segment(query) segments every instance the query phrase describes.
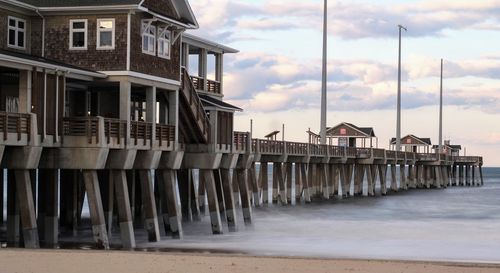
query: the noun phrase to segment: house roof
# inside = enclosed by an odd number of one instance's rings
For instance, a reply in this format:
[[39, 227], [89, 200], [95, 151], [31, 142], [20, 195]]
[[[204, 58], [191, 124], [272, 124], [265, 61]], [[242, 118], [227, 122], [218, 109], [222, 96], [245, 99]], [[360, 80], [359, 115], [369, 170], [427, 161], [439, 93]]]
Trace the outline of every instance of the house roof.
[[243, 111], [243, 109], [222, 101], [222, 100], [217, 99], [207, 95], [199, 94], [200, 99], [202, 102], [204, 107], [205, 106], [211, 106], [225, 110], [234, 111], [239, 111], [239, 112]]
[[279, 131], [274, 131], [270, 133], [263, 137], [267, 138], [271, 138], [275, 136], [279, 133], [281, 132]]
[[[411, 134], [401, 138], [403, 139], [409, 137], [413, 138], [425, 145], [432, 145], [431, 140], [430, 138], [420, 138], [414, 135], [411, 135]], [[396, 138], [392, 138], [391, 140], [391, 144], [394, 145], [396, 144]], [[405, 145], [403, 142], [402, 145]]]
[[367, 136], [365, 137], [376, 137], [373, 127], [359, 127], [351, 123], [345, 122], [343, 122], [331, 128], [327, 128], [327, 135], [329, 131], [342, 125], [345, 125], [352, 128], [353, 129], [358, 131], [365, 135]]
[[63, 63], [45, 58], [26, 54], [4, 50], [0, 48], [0, 60], [3, 60], [23, 64], [28, 64], [36, 66], [50, 69], [65, 70], [71, 73], [75, 74], [79, 74], [92, 77], [100, 78], [104, 78], [107, 76], [105, 74], [95, 71], [78, 67], [76, 66]]
[[[449, 148], [453, 150], [460, 150], [462, 149], [461, 145], [452, 145], [444, 144], [446, 145], [442, 145]], [[437, 149], [440, 147], [437, 145], [433, 145], [433, 149]]]
[[211, 52], [218, 53], [236, 53], [240, 52], [238, 50], [218, 43], [211, 41], [205, 39], [191, 34], [185, 33], [182, 34], [183, 41], [190, 45], [190, 50], [197, 49], [194, 47], [207, 49], [211, 54]]
[[[17, 0], [21, 3], [24, 3], [41, 9], [41, 11], [48, 11], [52, 8], [59, 10], [66, 8], [96, 7], [113, 6], [136, 6], [136, 8], [140, 8], [156, 16], [159, 15], [147, 9], [147, 7], [141, 6], [142, 0]], [[198, 28], [199, 26], [195, 16], [187, 0], [170, 0], [176, 12], [180, 18], [175, 20], [185, 24], [187, 28]]]
[[18, 0], [18, 1], [35, 6], [40, 7], [65, 7], [86, 6], [99, 6], [122, 5], [137, 5], [142, 1], [138, 0]]

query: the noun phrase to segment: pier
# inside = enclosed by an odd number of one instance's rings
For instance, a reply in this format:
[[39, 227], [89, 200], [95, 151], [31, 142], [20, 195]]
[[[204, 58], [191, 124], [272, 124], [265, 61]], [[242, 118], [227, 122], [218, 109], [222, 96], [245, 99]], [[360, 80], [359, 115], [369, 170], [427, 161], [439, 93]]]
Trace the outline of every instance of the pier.
[[[355, 147], [350, 140], [343, 144], [317, 144], [311, 135], [307, 143], [279, 141], [271, 134], [268, 139], [257, 139], [249, 132], [234, 131], [234, 114], [242, 109], [224, 101], [224, 55], [238, 53], [234, 49], [184, 32], [199, 27], [187, 1], [128, 1], [126, 6], [115, 0], [104, 8], [94, 1], [81, 10], [68, 0], [68, 7], [52, 6], [53, 1], [23, 1], [0, 2], [0, 19], [8, 23], [9, 33], [0, 37], [0, 165], [4, 175], [0, 175], [0, 225], [4, 226], [6, 246], [21, 246], [26, 248], [57, 247], [61, 233], [72, 234], [76, 241], [80, 240], [79, 228], [86, 227], [92, 230], [93, 241], [98, 248], [109, 249], [112, 233], [119, 229], [121, 246], [125, 249], [136, 248], [136, 230], [144, 230], [149, 242], [159, 242], [163, 233], [177, 239], [183, 239], [183, 226], [209, 215], [211, 225], [206, 227], [214, 234], [237, 231], [238, 223], [253, 224], [252, 210], [270, 203], [289, 205], [297, 200], [306, 203], [363, 195], [364, 181], [368, 183], [368, 196], [383, 195], [404, 190], [483, 185], [482, 157], [468, 157], [442, 152], [397, 151], [374, 148], [371, 139], [368, 147]], [[83, 219], [83, 206], [88, 206], [90, 221]], [[212, 79], [208, 64], [214, 64]], [[190, 67], [195, 59], [198, 71]], [[5, 195], [7, 215], [3, 215]], [[272, 168], [272, 179], [268, 179], [268, 173]]]

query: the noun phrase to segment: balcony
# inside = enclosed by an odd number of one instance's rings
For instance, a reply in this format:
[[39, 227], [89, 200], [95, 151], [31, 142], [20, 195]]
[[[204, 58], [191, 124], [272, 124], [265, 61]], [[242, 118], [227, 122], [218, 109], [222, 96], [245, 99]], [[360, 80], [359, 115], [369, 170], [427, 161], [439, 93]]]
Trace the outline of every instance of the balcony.
[[98, 147], [116, 149], [133, 148], [143, 150], [152, 148], [163, 150], [173, 150], [175, 139], [175, 127], [170, 125], [156, 124], [156, 138], [153, 142], [152, 123], [134, 121], [130, 122], [130, 133], [127, 140], [127, 122], [122, 120], [97, 117], [72, 117], [63, 119], [63, 147]]
[[28, 145], [33, 140], [35, 135], [37, 134], [36, 129], [36, 119], [34, 114], [8, 113], [10, 112], [0, 112], [0, 131], [2, 135], [0, 138], [0, 144], [8, 146], [24, 146]]
[[191, 76], [191, 79], [195, 88], [197, 91], [206, 92], [214, 94], [221, 95], [221, 83], [218, 81], [211, 80], [200, 77], [195, 76]]

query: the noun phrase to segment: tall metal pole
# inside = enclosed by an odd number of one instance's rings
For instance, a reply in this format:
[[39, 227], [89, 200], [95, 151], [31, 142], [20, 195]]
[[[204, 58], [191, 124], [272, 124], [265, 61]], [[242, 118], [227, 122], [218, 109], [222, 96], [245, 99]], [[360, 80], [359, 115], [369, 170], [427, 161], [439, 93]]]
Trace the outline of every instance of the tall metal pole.
[[443, 134], [442, 136], [443, 130], [443, 59], [441, 59], [441, 67], [440, 86], [440, 100], [439, 127], [439, 151], [440, 153], [443, 152]]
[[399, 31], [399, 41], [398, 62], [398, 83], [397, 104], [397, 119], [396, 140], [396, 150], [399, 151], [401, 150], [401, 36], [402, 30], [403, 28], [406, 32], [408, 30], [407, 29], [401, 25], [398, 25]]
[[320, 138], [320, 144], [326, 144], [326, 140], [327, 108], [327, 0], [324, 0], [324, 13], [323, 36], [323, 45], [322, 68], [322, 82], [321, 101], [321, 105]]

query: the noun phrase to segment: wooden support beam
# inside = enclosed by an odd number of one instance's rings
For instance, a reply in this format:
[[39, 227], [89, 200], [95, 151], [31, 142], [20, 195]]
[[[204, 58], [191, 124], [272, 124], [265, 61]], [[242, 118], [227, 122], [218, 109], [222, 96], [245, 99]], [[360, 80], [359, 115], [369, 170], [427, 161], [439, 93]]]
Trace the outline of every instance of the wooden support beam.
[[287, 197], [287, 199], [290, 200], [291, 203], [293, 203], [292, 189], [293, 177], [293, 163], [287, 163], [285, 164], [286, 172], [286, 187], [287, 193], [286, 191]]
[[221, 214], [221, 218], [224, 219], [226, 219], [225, 210], [224, 198], [223, 191], [221, 175], [219, 170], [217, 169], [212, 171], [214, 176], [216, 189], [218, 201], [219, 203], [219, 213]]
[[163, 189], [162, 196], [166, 198], [166, 202], [168, 215], [168, 227], [170, 228], [169, 232], [171, 233], [173, 238], [183, 239], [183, 229], [181, 221], [182, 217], [181, 210], [179, 207], [179, 201], [177, 195], [177, 188], [176, 171], [172, 170], [160, 170], [162, 174], [163, 179], [159, 182], [163, 184], [161, 188]]
[[208, 199], [208, 203], [210, 214], [212, 229], [213, 234], [221, 234], [223, 233], [220, 215], [219, 212], [217, 196], [215, 185], [215, 181], [212, 170], [200, 170], [200, 174], [204, 179], [206, 191]]
[[[246, 172], [248, 171], [245, 169], [238, 169], [236, 170], [237, 174], [237, 178], [239, 183], [240, 189], [241, 198], [243, 214], [244, 222], [247, 226], [248, 225], [252, 223], [252, 209], [250, 201], [250, 193], [248, 188], [247, 177]], [[286, 196], [285, 198], [285, 203], [286, 201]]]
[[230, 176], [230, 170], [226, 169], [221, 169], [220, 171], [223, 189], [224, 199], [226, 211], [226, 217], [228, 228], [230, 232], [237, 232], [237, 223], [236, 212], [233, 193], [233, 188], [232, 190], [233, 185]]
[[306, 169], [308, 164], [300, 164], [301, 172], [301, 181], [303, 185], [304, 199], [306, 203], [310, 203], [311, 201], [309, 186], [308, 176], [307, 169]]
[[[39, 183], [38, 188], [39, 192], [38, 196], [40, 201], [45, 204], [41, 207], [39, 202], [38, 219], [39, 227], [43, 227], [43, 236], [40, 236], [40, 240], [48, 247], [54, 247], [58, 245], [59, 225], [58, 211], [59, 207], [59, 191], [58, 170], [54, 169], [39, 169]], [[44, 217], [41, 217], [42, 213]]]
[[385, 196], [387, 193], [387, 182], [386, 184], [387, 178], [387, 165], [383, 164], [385, 165], [378, 165], [377, 164], [380, 183], [381, 192], [382, 196]]
[[95, 170], [84, 170], [83, 173], [89, 208], [92, 225], [92, 228], [94, 240], [98, 248], [109, 249], [109, 244], [105, 221], [103, 208], [97, 173]]
[[264, 204], [268, 204], [269, 202], [269, 190], [268, 171], [268, 163], [266, 162], [261, 162], [260, 167], [260, 171], [259, 175], [260, 179], [260, 183], [262, 190], [262, 203]]
[[405, 171], [406, 173], [406, 166], [403, 164], [401, 164], [400, 167], [400, 188], [404, 190], [408, 190], [408, 186]]
[[14, 173], [14, 170], [8, 170], [7, 173], [7, 246], [15, 247], [19, 245], [20, 237], [20, 225], [19, 204], [17, 194], [16, 185], [16, 181]]
[[19, 203], [19, 209], [21, 217], [21, 223], [23, 232], [24, 244], [24, 248], [40, 248], [36, 219], [36, 215], [35, 204], [34, 204], [32, 187], [30, 175], [30, 170], [15, 170], [16, 186], [16, 191]]
[[146, 230], [148, 234], [148, 238], [149, 242], [156, 242], [160, 241], [160, 237], [159, 226], [157, 216], [157, 212], [154, 194], [153, 179], [152, 174], [150, 170], [139, 170], [142, 197], [144, 213], [144, 225]]
[[118, 218], [120, 227], [121, 241], [124, 249], [132, 249], [136, 247], [132, 216], [128, 187], [127, 178], [125, 170], [112, 170], [111, 173], [113, 182], [116, 201], [117, 202]]
[[391, 191], [396, 192], [398, 191], [398, 187], [396, 175], [396, 164], [391, 164], [391, 184], [390, 189], [391, 187]]
[[255, 162], [253, 162], [249, 171], [249, 180], [252, 187], [253, 197], [253, 202], [256, 207], [258, 207], [261, 205], [261, 201], [259, 191], [260, 191], [258, 181], [257, 182], [256, 169]]

